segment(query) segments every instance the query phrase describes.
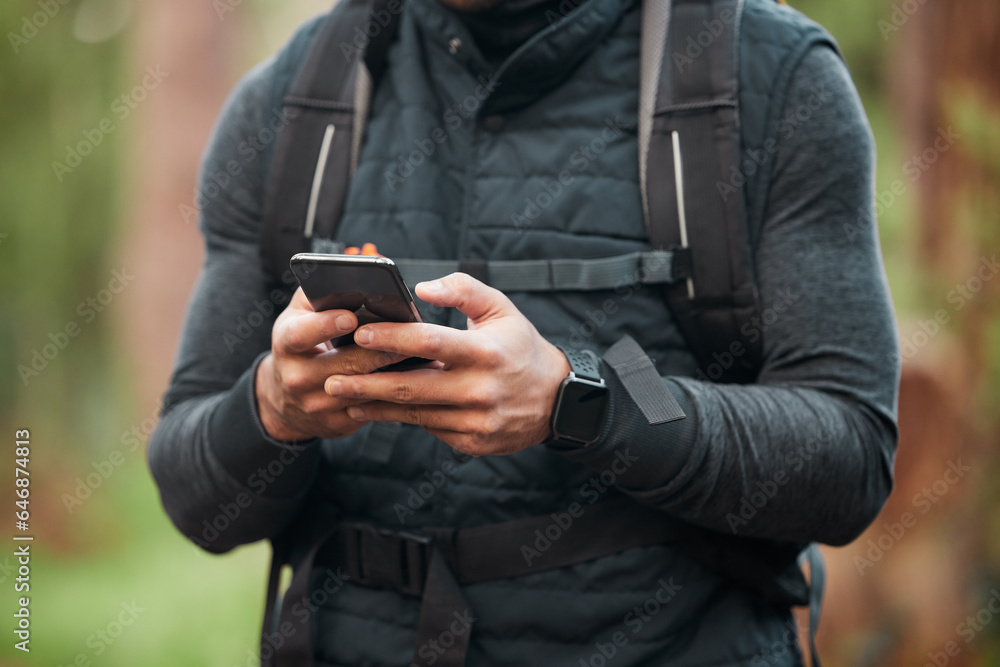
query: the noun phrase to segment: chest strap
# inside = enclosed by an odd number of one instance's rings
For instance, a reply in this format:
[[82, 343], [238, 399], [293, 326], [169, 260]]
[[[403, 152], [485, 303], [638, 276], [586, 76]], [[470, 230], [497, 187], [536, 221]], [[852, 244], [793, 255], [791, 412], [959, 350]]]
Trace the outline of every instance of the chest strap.
[[[508, 292], [541, 291], [588, 291], [614, 289], [641, 284], [666, 285], [685, 280], [691, 276], [691, 250], [676, 245], [669, 248], [595, 258], [568, 258], [517, 260], [427, 259], [392, 258], [409, 288], [422, 281], [437, 279], [457, 271], [464, 272], [501, 291]], [[343, 243], [322, 238], [312, 238], [311, 250], [315, 253], [343, 253], [345, 247]]]
[[404, 259], [394, 260], [405, 280], [410, 284], [442, 277], [456, 271], [462, 271], [501, 291], [508, 292], [539, 291], [584, 291], [614, 289], [637, 284], [669, 284], [685, 278], [690, 274], [687, 249], [678, 249], [630, 253], [611, 257], [584, 259], [492, 260], [438, 260]]

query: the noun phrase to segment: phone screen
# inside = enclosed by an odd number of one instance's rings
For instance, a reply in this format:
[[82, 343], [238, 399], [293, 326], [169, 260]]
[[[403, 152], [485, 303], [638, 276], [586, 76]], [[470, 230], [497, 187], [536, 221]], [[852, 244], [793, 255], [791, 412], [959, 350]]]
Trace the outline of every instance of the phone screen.
[[[404, 322], [417, 322], [422, 321], [413, 299], [394, 264], [385, 258], [368, 256], [299, 254], [292, 258], [291, 267], [305, 294], [316, 311], [336, 309], [350, 310], [357, 315], [359, 326], [377, 321]], [[336, 346], [350, 343], [354, 337], [350, 334], [331, 341]]]

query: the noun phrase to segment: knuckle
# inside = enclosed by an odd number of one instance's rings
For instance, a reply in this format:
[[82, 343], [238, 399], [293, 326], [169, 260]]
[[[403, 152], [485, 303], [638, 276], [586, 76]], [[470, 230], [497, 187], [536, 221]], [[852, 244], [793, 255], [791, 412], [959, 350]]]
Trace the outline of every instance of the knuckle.
[[278, 340], [284, 354], [291, 354], [303, 347], [304, 337], [301, 327], [292, 326], [289, 321], [282, 326], [281, 334]]
[[339, 360], [338, 370], [341, 374], [350, 375], [355, 375], [367, 372], [367, 369], [363, 368], [358, 349], [352, 349], [349, 351], [339, 351], [336, 358]]
[[362, 399], [367, 397], [367, 391], [366, 391], [363, 383], [356, 382], [349, 378], [345, 378], [341, 381], [342, 383], [343, 395], [349, 397]]
[[503, 426], [503, 421], [497, 413], [490, 412], [485, 415], [481, 421], [481, 428], [480, 435], [484, 437], [488, 437], [493, 435], [501, 430]]
[[435, 357], [442, 351], [444, 344], [442, 338], [439, 334], [434, 333], [424, 336], [423, 347], [427, 352], [428, 356]]
[[374, 354], [372, 358], [371, 365], [372, 370], [384, 367], [402, 359], [401, 355], [391, 352], [380, 351]]
[[304, 398], [300, 403], [299, 410], [306, 415], [314, 416], [325, 411], [329, 406], [328, 401], [319, 395], [311, 395]]
[[395, 400], [401, 402], [409, 402], [413, 400], [414, 393], [412, 387], [407, 384], [398, 384], [393, 387], [392, 393]]
[[499, 344], [491, 339], [486, 339], [481, 342], [479, 350], [479, 355], [482, 363], [487, 366], [492, 367], [496, 367], [500, 363], [502, 356], [502, 351]]
[[417, 406], [408, 406], [405, 410], [406, 420], [409, 423], [419, 426], [424, 426], [421, 415], [421, 412]]
[[281, 384], [289, 394], [298, 394], [307, 390], [310, 384], [310, 380], [307, 374], [295, 367], [290, 367], [281, 372], [280, 380]]
[[470, 403], [474, 406], [480, 408], [488, 408], [494, 405], [497, 399], [497, 391], [491, 383], [484, 383], [469, 392]]

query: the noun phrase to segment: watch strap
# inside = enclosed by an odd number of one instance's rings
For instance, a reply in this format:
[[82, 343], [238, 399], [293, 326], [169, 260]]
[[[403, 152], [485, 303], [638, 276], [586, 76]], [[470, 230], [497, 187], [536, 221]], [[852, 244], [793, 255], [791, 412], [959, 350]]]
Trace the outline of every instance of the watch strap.
[[574, 375], [580, 378], [596, 382], [601, 382], [602, 378], [600, 374], [600, 362], [596, 355], [588, 349], [580, 350], [568, 347], [557, 343], [556, 345], [566, 356]]

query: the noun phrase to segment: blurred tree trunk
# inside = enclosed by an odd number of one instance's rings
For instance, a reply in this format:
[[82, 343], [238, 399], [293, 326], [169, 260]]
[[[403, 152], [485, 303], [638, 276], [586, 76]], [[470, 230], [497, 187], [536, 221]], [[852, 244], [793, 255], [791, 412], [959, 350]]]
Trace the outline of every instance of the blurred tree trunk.
[[128, 233], [124, 241], [124, 252], [144, 289], [129, 293], [128, 319], [124, 324], [141, 410], [152, 413], [168, 382], [186, 304], [204, 253], [198, 230], [194, 189], [200, 158], [216, 115], [239, 73], [232, 62], [239, 61], [238, 37], [242, 14], [251, 11], [244, 3], [219, 17], [212, 3], [201, 0], [144, 1], [138, 5], [140, 15], [131, 57], [138, 77], [147, 64], [168, 71], [161, 94], [152, 99], [142, 115], [129, 161], [135, 200], [127, 203]]
[[[918, 213], [911, 225], [917, 238], [917, 259], [926, 269], [925, 322], [942, 311], [947, 317], [946, 334], [934, 337], [904, 370], [900, 418], [901, 438], [897, 469], [899, 490], [885, 519], [897, 521], [900, 512], [914, 509], [912, 498], [941, 476], [949, 461], [962, 454], [973, 475], [985, 480], [996, 468], [997, 418], [996, 411], [997, 351], [989, 346], [990, 330], [996, 325], [1000, 276], [990, 263], [1000, 249], [1000, 201], [997, 184], [1000, 179], [1000, 4], [993, 0], [928, 0], [901, 26], [898, 48], [890, 70], [892, 106], [904, 135], [904, 178], [915, 193]], [[974, 481], [957, 484], [946, 504], [960, 503], [966, 509], [949, 517], [935, 509], [894, 564], [908, 576], [881, 578], [881, 605], [900, 622], [893, 665], [921, 664], [953, 640], [961, 651], [948, 665], [994, 664], [984, 657], [994, 648], [989, 632], [968, 645], [955, 633], [959, 623], [981, 606], [998, 572], [983, 571], [983, 536], [988, 534], [993, 494], [974, 494]], [[902, 611], [900, 600], [912, 602]]]

